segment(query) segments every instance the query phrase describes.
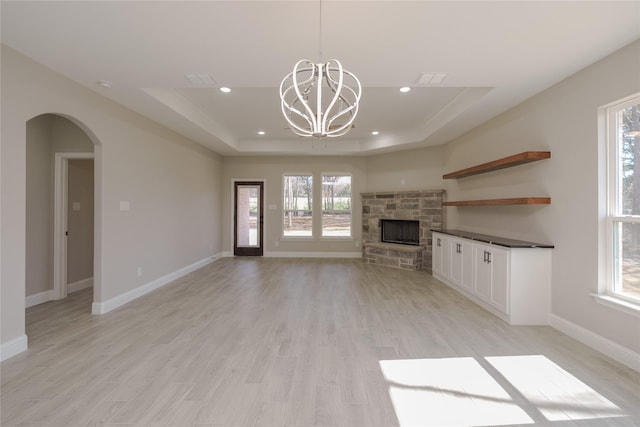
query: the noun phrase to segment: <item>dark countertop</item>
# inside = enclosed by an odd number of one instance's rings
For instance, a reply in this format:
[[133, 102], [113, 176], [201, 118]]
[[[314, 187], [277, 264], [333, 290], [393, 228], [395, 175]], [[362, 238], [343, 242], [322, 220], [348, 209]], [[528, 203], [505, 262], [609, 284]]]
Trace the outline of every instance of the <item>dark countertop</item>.
[[545, 244], [511, 239], [500, 237], [481, 234], [466, 231], [449, 229], [441, 230], [431, 229], [432, 232], [437, 232], [458, 237], [465, 238], [491, 244], [493, 244], [510, 248], [554, 248], [554, 246], [550, 244]]

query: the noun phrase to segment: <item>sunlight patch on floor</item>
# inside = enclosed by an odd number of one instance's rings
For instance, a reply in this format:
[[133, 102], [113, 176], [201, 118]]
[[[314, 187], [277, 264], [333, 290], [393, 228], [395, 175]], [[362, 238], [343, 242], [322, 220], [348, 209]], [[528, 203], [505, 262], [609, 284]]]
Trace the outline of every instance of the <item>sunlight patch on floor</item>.
[[459, 358], [396, 360], [384, 360], [379, 362], [383, 373], [389, 384], [389, 393], [401, 426], [474, 426], [524, 424], [534, 423], [532, 419], [515, 403], [509, 395], [476, 360], [470, 357]]
[[[479, 361], [471, 357], [432, 359], [386, 360], [378, 361], [389, 386], [389, 392], [400, 426], [476, 426], [522, 424], [534, 424], [532, 416], [549, 421], [580, 420], [626, 416], [620, 408], [542, 355], [487, 357]], [[518, 402], [527, 402], [521, 408], [513, 397], [518, 396]], [[509, 394], [505, 387], [514, 395]], [[498, 380], [506, 386], [501, 386]]]
[[550, 421], [575, 420], [626, 416], [617, 406], [547, 358], [541, 355], [487, 357], [486, 360], [493, 366], [534, 406]]

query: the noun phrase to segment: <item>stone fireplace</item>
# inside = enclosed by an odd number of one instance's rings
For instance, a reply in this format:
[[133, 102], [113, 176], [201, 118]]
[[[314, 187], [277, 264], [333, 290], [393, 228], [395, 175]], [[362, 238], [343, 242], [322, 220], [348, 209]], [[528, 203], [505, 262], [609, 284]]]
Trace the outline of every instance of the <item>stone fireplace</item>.
[[[418, 190], [410, 191], [362, 193], [362, 232], [363, 260], [368, 263], [384, 265], [397, 268], [412, 270], [425, 269], [431, 271], [432, 259], [432, 248], [431, 229], [442, 229], [444, 225], [443, 202], [444, 190]], [[390, 225], [403, 230], [405, 225], [418, 221], [418, 243], [408, 243], [383, 242], [382, 235], [382, 220], [401, 220]], [[407, 232], [398, 231], [402, 234]]]

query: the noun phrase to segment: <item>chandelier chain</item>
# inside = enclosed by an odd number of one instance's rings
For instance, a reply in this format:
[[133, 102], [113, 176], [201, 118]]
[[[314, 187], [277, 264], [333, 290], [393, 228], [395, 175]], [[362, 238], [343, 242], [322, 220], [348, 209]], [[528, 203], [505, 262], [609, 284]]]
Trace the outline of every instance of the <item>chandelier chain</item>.
[[319, 3], [319, 34], [318, 38], [319, 42], [319, 62], [322, 62], [323, 58], [322, 43], [322, 0], [320, 0]]

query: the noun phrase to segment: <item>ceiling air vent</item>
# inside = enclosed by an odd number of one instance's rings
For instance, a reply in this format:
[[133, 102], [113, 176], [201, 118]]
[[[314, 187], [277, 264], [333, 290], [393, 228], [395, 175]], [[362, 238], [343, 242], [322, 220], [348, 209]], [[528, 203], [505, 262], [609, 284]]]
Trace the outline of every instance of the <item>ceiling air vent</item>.
[[418, 76], [417, 83], [423, 85], [436, 85], [441, 84], [446, 77], [447, 77], [447, 73], [439, 72], [423, 72]]
[[217, 83], [213, 77], [209, 74], [197, 74], [192, 73], [188, 74], [185, 74], [185, 76], [190, 83], [195, 86], [217, 86]]

